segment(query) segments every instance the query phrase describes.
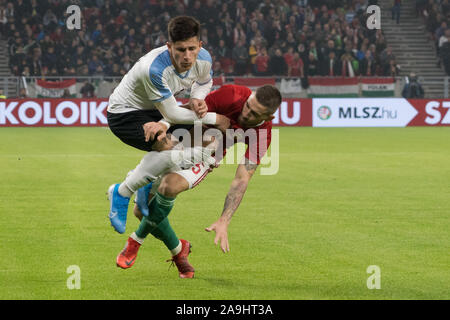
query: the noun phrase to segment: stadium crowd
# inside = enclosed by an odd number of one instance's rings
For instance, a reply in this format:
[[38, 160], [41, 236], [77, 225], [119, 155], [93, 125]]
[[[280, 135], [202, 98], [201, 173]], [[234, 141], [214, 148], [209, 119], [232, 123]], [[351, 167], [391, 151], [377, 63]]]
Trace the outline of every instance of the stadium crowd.
[[416, 0], [416, 9], [417, 15], [423, 17], [431, 39], [434, 41], [436, 49], [436, 53], [439, 59], [438, 64], [443, 65], [446, 72], [450, 77], [450, 0]]
[[80, 30], [69, 30], [65, 25], [67, 7], [77, 1], [61, 0], [0, 0], [0, 29], [2, 37], [8, 41], [11, 71], [13, 75], [38, 76], [123, 76], [138, 58], [153, 48], [164, 45], [167, 40], [166, 27], [170, 18], [179, 15], [192, 15], [202, 23], [201, 41], [213, 57], [213, 69], [215, 76], [225, 75], [242, 76], [280, 76], [301, 77], [318, 75], [329, 76], [396, 76], [399, 70], [391, 48], [387, 45], [381, 30], [369, 30], [366, 26], [367, 14], [365, 9], [368, 5], [377, 4], [377, 0], [248, 0], [244, 1], [226, 0], [160, 0], [94, 0], [78, 1], [82, 11], [82, 25]]

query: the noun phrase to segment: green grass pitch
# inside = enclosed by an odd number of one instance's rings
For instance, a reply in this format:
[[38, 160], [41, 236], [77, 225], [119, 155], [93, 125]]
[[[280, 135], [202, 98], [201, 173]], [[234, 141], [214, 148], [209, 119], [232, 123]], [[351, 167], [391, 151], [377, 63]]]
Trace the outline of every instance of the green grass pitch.
[[[163, 243], [149, 237], [141, 249], [136, 264], [129, 270], [116, 268], [115, 258], [139, 223], [129, 211], [126, 234], [118, 235], [110, 226], [107, 217], [109, 206], [105, 194], [109, 185], [120, 181], [140, 160], [143, 153], [123, 144], [105, 128], [0, 128], [0, 299], [343, 299], [450, 299], [450, 128], [362, 128], [356, 129], [280, 128], [280, 168], [278, 174], [271, 176], [255, 175], [240, 207], [233, 218], [229, 230], [231, 252], [225, 255], [213, 243], [214, 235], [204, 231], [221, 213], [225, 196], [235, 172], [236, 165], [221, 166], [196, 188], [179, 196], [170, 217], [171, 223], [180, 238], [186, 238], [194, 244], [190, 260], [196, 269], [195, 279], [179, 279], [176, 269], [164, 261], [170, 257]], [[368, 290], [366, 268], [372, 264], [380, 267], [381, 289]], [[81, 271], [81, 289], [68, 290], [67, 285], [67, 267], [78, 265]]]

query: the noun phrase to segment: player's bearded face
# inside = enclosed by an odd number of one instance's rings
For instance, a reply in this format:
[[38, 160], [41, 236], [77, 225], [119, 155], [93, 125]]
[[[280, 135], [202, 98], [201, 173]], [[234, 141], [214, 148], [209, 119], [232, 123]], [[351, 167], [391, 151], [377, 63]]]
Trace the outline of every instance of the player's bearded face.
[[267, 108], [260, 104], [256, 98], [255, 94], [252, 94], [246, 102], [243, 108], [241, 113], [238, 118], [239, 125], [246, 128], [253, 127], [260, 125], [264, 121], [273, 119], [273, 116], [267, 112]]
[[168, 48], [171, 58], [173, 64], [175, 68], [178, 73], [182, 73], [188, 71], [194, 64], [197, 58], [199, 52], [202, 46], [202, 42], [196, 37], [193, 37], [184, 41], [170, 42], [167, 43]]

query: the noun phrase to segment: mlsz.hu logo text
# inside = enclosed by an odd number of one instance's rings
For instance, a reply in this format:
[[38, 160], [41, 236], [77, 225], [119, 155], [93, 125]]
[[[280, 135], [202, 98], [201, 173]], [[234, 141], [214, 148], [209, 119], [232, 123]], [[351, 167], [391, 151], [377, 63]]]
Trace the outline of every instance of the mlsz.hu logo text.
[[373, 106], [375, 107], [362, 107], [364, 108], [350, 107], [345, 108], [343, 107], [339, 107], [339, 118], [342, 119], [397, 119], [398, 115], [397, 110], [389, 110], [383, 107], [379, 107]]

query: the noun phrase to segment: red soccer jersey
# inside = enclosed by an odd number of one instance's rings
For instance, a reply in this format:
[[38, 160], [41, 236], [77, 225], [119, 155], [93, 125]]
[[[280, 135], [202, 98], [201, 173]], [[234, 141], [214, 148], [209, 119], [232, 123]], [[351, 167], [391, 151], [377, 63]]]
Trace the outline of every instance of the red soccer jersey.
[[244, 136], [239, 139], [240, 134], [236, 134], [237, 138], [234, 138], [233, 141], [227, 141], [224, 145], [224, 155], [227, 148], [238, 142], [244, 142], [247, 146], [245, 157], [252, 162], [259, 164], [261, 159], [265, 154], [271, 142], [271, 137], [272, 121], [266, 121], [259, 126], [251, 128], [244, 128], [239, 125], [238, 118], [245, 104], [252, 92], [249, 88], [243, 86], [233, 85], [225, 85], [211, 93], [204, 99], [208, 107], [208, 111], [227, 116], [231, 121], [232, 129], [238, 133], [239, 129], [243, 130]]

